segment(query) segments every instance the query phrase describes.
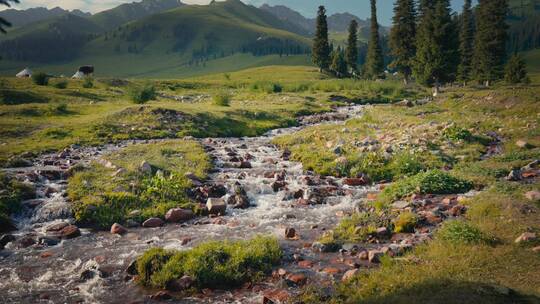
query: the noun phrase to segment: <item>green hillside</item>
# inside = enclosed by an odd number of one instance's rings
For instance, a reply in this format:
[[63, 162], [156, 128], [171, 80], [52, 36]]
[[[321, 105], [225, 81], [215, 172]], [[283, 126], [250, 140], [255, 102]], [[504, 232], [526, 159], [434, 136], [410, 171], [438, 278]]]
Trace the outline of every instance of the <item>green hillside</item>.
[[[7, 40], [0, 43], [0, 54], [6, 59], [0, 62], [0, 74], [10, 75], [26, 66], [51, 73], [70, 75], [78, 65], [89, 64], [95, 65], [98, 76], [147, 77], [177, 77], [195, 75], [205, 72], [218, 72], [242, 69], [267, 63], [276, 64], [275, 58], [281, 56], [288, 59], [282, 62], [308, 64], [304, 55], [299, 59], [294, 56], [309, 53], [309, 39], [286, 30], [291, 26], [280, 21], [272, 15], [252, 6], [248, 6], [237, 0], [230, 0], [203, 6], [186, 6], [152, 15], [127, 23], [109, 31], [101, 32], [94, 19], [86, 19], [70, 15], [63, 16], [62, 22], [57, 19], [42, 22], [39, 26], [23, 27]], [[20, 49], [21, 42], [25, 43], [25, 49]], [[55, 45], [49, 48], [41, 46]], [[71, 29], [82, 29], [75, 32]]]

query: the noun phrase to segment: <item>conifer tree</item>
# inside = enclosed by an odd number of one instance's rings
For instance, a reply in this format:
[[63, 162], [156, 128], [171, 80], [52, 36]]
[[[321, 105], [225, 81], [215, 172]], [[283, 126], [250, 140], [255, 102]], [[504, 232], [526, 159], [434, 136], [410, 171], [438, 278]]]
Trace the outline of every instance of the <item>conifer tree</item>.
[[528, 83], [530, 81], [527, 75], [526, 65], [524, 61], [520, 55], [516, 54], [511, 57], [506, 65], [505, 70], [505, 81], [510, 84], [524, 83]]
[[[6, 20], [2, 18], [0, 18], [0, 32], [5, 33], [6, 33], [6, 31], [5, 27], [10, 27], [11, 25], [11, 23]], [[0, 5], [3, 5], [8, 7], [12, 6], [10, 4], [10, 2], [16, 3], [19, 3], [19, 0], [0, 0]]]
[[333, 53], [332, 63], [331, 65], [331, 69], [335, 74], [336, 76], [341, 78], [342, 77], [347, 74], [347, 62], [346, 62], [344, 53], [340, 46]]
[[506, 45], [508, 25], [506, 23], [506, 19], [508, 12], [508, 0], [479, 0], [476, 17], [476, 32], [474, 45], [473, 66], [473, 75], [475, 79], [489, 86], [492, 81], [501, 79], [503, 76], [504, 63], [506, 58]]
[[449, 0], [422, 0], [420, 9], [421, 15], [417, 35], [416, 44], [417, 50], [413, 68], [413, 73], [419, 83], [426, 86], [434, 86], [436, 95], [440, 85], [454, 80], [459, 61], [458, 44], [458, 33], [454, 22], [452, 18]]
[[377, 17], [376, 0], [371, 0], [371, 20], [370, 39], [368, 43], [368, 50], [366, 58], [366, 62], [364, 66], [364, 76], [371, 79], [379, 77], [384, 71], [384, 62], [383, 53], [380, 41], [379, 32], [379, 27]]
[[393, 62], [389, 65], [403, 75], [405, 83], [408, 83], [409, 78], [412, 73], [412, 65], [414, 57], [416, 53], [415, 37], [416, 35], [416, 15], [415, 0], [398, 0], [395, 4], [394, 9], [393, 26], [390, 33], [390, 52], [393, 58]]
[[349, 26], [349, 34], [347, 43], [346, 54], [346, 62], [350, 69], [353, 73], [357, 71], [358, 67], [358, 57], [359, 51], [357, 34], [358, 32], [358, 24], [356, 20], [352, 20]]
[[460, 29], [460, 33], [459, 37], [460, 41], [460, 63], [458, 69], [457, 79], [465, 84], [471, 79], [472, 63], [473, 52], [474, 34], [474, 28], [472, 10], [472, 5], [471, 0], [465, 0], [461, 17]]
[[326, 10], [324, 6], [320, 6], [318, 12], [316, 23], [316, 32], [313, 44], [312, 57], [313, 62], [318, 66], [321, 72], [328, 69], [330, 64], [330, 50], [328, 36], [328, 28], [327, 21]]

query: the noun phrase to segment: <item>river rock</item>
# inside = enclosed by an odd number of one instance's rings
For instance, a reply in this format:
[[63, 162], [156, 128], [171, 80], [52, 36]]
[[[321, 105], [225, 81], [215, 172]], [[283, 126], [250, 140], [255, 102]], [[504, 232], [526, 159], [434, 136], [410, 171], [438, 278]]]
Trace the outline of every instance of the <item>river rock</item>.
[[143, 222], [142, 226], [146, 228], [154, 228], [159, 227], [164, 225], [164, 221], [159, 218], [153, 217], [155, 218], [150, 218]]
[[226, 208], [227, 206], [225, 200], [221, 198], [208, 198], [207, 203], [206, 201], [206, 206], [209, 213], [210, 214], [218, 215], [219, 214], [224, 215], [226, 212]]
[[403, 209], [407, 208], [410, 204], [409, 202], [405, 201], [397, 201], [393, 203], [392, 206], [395, 209]]
[[194, 283], [194, 281], [192, 277], [186, 275], [182, 277], [182, 278], [170, 281], [167, 285], [166, 288], [167, 290], [177, 292], [186, 290], [192, 287]]
[[110, 233], [113, 234], [119, 234], [121, 235], [126, 233], [129, 231], [126, 228], [121, 225], [117, 223], [115, 223], [111, 226]]
[[152, 172], [152, 166], [146, 161], [142, 161], [139, 167], [139, 171], [144, 174], [151, 174]]
[[289, 227], [285, 229], [285, 237], [289, 239], [295, 238], [297, 236], [296, 231], [294, 228], [291, 228]]
[[361, 178], [345, 178], [343, 181], [344, 184], [350, 186], [360, 186], [367, 185], [368, 183], [367, 179], [363, 177], [359, 177]]
[[378, 263], [380, 262], [380, 258], [385, 254], [383, 252], [376, 250], [370, 250], [368, 253], [368, 261], [371, 263]]
[[78, 237], [81, 235], [80, 229], [77, 226], [73, 225], [69, 225], [65, 227], [60, 231], [60, 233], [61, 237], [65, 239], [70, 239]]
[[187, 221], [194, 218], [194, 214], [191, 210], [178, 208], [169, 209], [165, 216], [165, 220], [168, 222], [174, 223]]
[[522, 233], [515, 241], [515, 243], [521, 243], [526, 242], [535, 241], [537, 238], [536, 234], [531, 232], [524, 232], [526, 233]]
[[168, 292], [164, 291], [159, 291], [154, 294], [150, 296], [150, 299], [158, 301], [163, 301], [172, 299], [172, 297]]
[[233, 207], [234, 208], [241, 209], [245, 209], [250, 207], [250, 205], [249, 198], [245, 195], [239, 194], [235, 194], [237, 195], [232, 195], [228, 197], [227, 201], [227, 205], [229, 205]]
[[239, 168], [244, 169], [248, 169], [252, 168], [252, 166], [250, 162], [246, 161], [242, 161], [239, 166]]
[[359, 270], [355, 268], [356, 269], [353, 269], [346, 271], [342, 278], [342, 282], [345, 282], [350, 280], [357, 274]]
[[265, 304], [282, 304], [287, 303], [290, 297], [290, 295], [288, 291], [283, 289], [271, 289], [273, 290], [265, 291], [264, 293], [262, 303]]
[[16, 247], [19, 248], [26, 248], [36, 244], [36, 241], [35, 236], [31, 235], [26, 235], [21, 238], [19, 238], [16, 242]]
[[307, 277], [303, 274], [299, 273], [292, 273], [288, 275], [286, 279], [288, 283], [289, 283], [296, 286], [301, 286], [305, 285], [307, 281]]
[[61, 230], [70, 224], [66, 222], [60, 222], [58, 223], [52, 224], [46, 227], [45, 230], [48, 232], [56, 232]]
[[511, 171], [506, 178], [506, 180], [511, 181], [518, 181], [522, 179], [521, 170], [517, 169], [515, 169]]
[[533, 201], [537, 201], [540, 200], [540, 191], [529, 191], [525, 193], [525, 197], [529, 200]]
[[0, 250], [4, 248], [8, 243], [15, 241], [15, 236], [9, 234], [5, 234], [0, 237]]
[[271, 186], [274, 192], [278, 192], [284, 188], [287, 184], [286, 182], [282, 181], [276, 181], [272, 183]]
[[56, 244], [60, 243], [60, 239], [58, 237], [54, 236], [41, 236], [38, 238], [38, 242], [40, 245], [53, 246], [58, 245]]

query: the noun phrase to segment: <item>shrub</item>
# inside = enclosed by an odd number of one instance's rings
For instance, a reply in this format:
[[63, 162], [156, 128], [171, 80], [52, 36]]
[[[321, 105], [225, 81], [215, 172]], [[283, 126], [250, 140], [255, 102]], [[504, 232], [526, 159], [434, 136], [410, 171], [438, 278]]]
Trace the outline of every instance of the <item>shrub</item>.
[[217, 93], [217, 94], [213, 96], [213, 100], [214, 104], [218, 106], [222, 106], [226, 107], [230, 105], [230, 103], [231, 95], [225, 92], [220, 92], [222, 93]]
[[92, 88], [94, 87], [94, 83], [92, 78], [90, 77], [86, 77], [85, 79], [84, 77], [83, 85], [82, 83], [83, 88]]
[[269, 273], [274, 265], [279, 263], [282, 253], [277, 240], [273, 238], [259, 236], [249, 241], [221, 242], [214, 241], [201, 244], [188, 251], [170, 251], [154, 248], [143, 254], [137, 261], [137, 267], [141, 285], [157, 288], [166, 288], [170, 282], [187, 274], [192, 277], [196, 288], [226, 288], [238, 286], [246, 282], [260, 280], [264, 275]]
[[9, 230], [13, 227], [10, 220], [9, 215], [20, 210], [21, 205], [20, 204], [22, 200], [31, 199], [35, 197], [35, 188], [27, 184], [19, 182], [16, 180], [5, 174], [0, 172], [0, 232], [5, 232]]
[[417, 174], [426, 169], [421, 160], [414, 154], [410, 152], [403, 152], [395, 155], [392, 159], [389, 165], [389, 168], [394, 178], [397, 177], [412, 176]]
[[156, 90], [154, 86], [149, 84], [141, 87], [135, 87], [130, 90], [130, 93], [131, 99], [134, 103], [139, 104], [143, 104], [151, 100], [155, 100], [157, 96]]
[[68, 106], [66, 103], [59, 103], [61, 104], [54, 105], [50, 105], [47, 111], [49, 115], [60, 115], [67, 114], [69, 113]]
[[458, 243], [475, 244], [480, 243], [485, 241], [486, 239], [485, 235], [477, 228], [473, 226], [469, 223], [465, 221], [461, 220], [452, 220], [444, 223], [442, 228], [437, 232], [437, 237], [442, 240], [454, 243]]
[[129, 193], [121, 192], [111, 192], [102, 195], [85, 197], [80, 203], [76, 204], [74, 209], [75, 213], [75, 219], [79, 222], [84, 224], [96, 226], [102, 228], [109, 228], [113, 223], [118, 222], [122, 223], [129, 212], [137, 208], [142, 204], [138, 197]]
[[416, 227], [418, 219], [416, 215], [417, 214], [415, 214], [411, 212], [404, 212], [399, 215], [394, 221], [394, 230], [396, 233], [400, 233], [404, 232], [406, 233], [410, 233], [414, 232], [414, 228]]
[[33, 74], [32, 77], [33, 82], [37, 85], [44, 86], [48, 85], [49, 77], [46, 73], [40, 72]]
[[384, 189], [380, 197], [383, 203], [388, 203], [416, 193], [419, 194], [450, 194], [463, 193], [471, 190], [473, 186], [471, 182], [453, 176], [440, 170], [431, 170], [431, 171], [420, 173], [414, 176], [402, 179], [397, 181]]
[[66, 89], [68, 85], [68, 84], [67, 80], [61, 80], [57, 82], [54, 85], [55, 88], [62, 89]]
[[445, 129], [443, 132], [443, 136], [448, 139], [456, 141], [461, 140], [469, 141], [473, 138], [471, 132], [466, 129], [459, 127], [454, 125]]
[[391, 222], [388, 218], [374, 212], [361, 212], [359, 213], [354, 213], [351, 217], [345, 218], [338, 224], [334, 230], [324, 236], [319, 240], [324, 244], [331, 244], [348, 242], [358, 242], [367, 241], [368, 236], [376, 232], [377, 228], [382, 227], [390, 227]]
[[509, 84], [526, 83], [531, 82], [527, 75], [527, 71], [525, 62], [520, 55], [515, 54], [511, 57], [508, 62], [505, 68], [505, 81]]

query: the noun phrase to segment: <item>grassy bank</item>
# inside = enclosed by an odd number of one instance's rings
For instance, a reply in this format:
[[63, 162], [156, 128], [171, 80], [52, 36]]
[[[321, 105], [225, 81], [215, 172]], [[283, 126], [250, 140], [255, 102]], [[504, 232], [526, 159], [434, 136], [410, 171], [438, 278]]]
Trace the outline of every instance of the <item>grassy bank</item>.
[[[103, 162], [94, 162], [89, 167], [75, 168], [75, 173], [68, 179], [68, 195], [74, 206], [75, 218], [80, 224], [102, 228], [108, 228], [115, 222], [125, 224], [131, 222], [139, 223], [151, 217], [163, 217], [170, 208], [178, 208], [191, 209], [195, 214], [199, 212], [198, 205], [188, 198], [186, 190], [192, 186], [190, 180], [184, 176], [189, 172], [202, 179], [206, 177], [207, 172], [211, 167], [211, 161], [198, 142], [187, 140], [170, 140], [157, 143], [133, 145], [119, 151], [106, 155]], [[141, 165], [145, 161], [152, 170], [142, 171]]]
[[[524, 232], [540, 232], [539, 202], [534, 198], [527, 198], [526, 193], [540, 188], [540, 183], [534, 168], [524, 169], [523, 180], [510, 181], [505, 178], [512, 170], [521, 168], [540, 158], [540, 129], [538, 125], [539, 88], [535, 85], [525, 87], [498, 87], [490, 90], [448, 89], [442, 97], [428, 104], [411, 107], [394, 105], [369, 108], [363, 118], [350, 121], [344, 126], [327, 126], [310, 128], [296, 134], [277, 139], [277, 143], [292, 150], [293, 158], [303, 162], [306, 167], [320, 173], [348, 176], [366, 174], [373, 180], [396, 181], [386, 188], [373, 202], [380, 211], [397, 200], [414, 201], [414, 194], [463, 193], [474, 187], [483, 190], [480, 194], [460, 202], [468, 209], [462, 221], [444, 223], [431, 242], [420, 246], [400, 259], [384, 259], [380, 268], [361, 271], [353, 280], [337, 285], [338, 293], [329, 300], [313, 292], [307, 292], [303, 298], [306, 303], [412, 303], [461, 303], [465, 302], [486, 303], [537, 303], [540, 298], [539, 254], [532, 249], [539, 241], [515, 243], [516, 238]], [[382, 225], [397, 229], [393, 232], [411, 232], [405, 224], [414, 222], [414, 217], [383, 210], [383, 213], [357, 214], [344, 220], [333, 230], [331, 241], [364, 241], [363, 237]], [[496, 138], [503, 140], [496, 145]]]

